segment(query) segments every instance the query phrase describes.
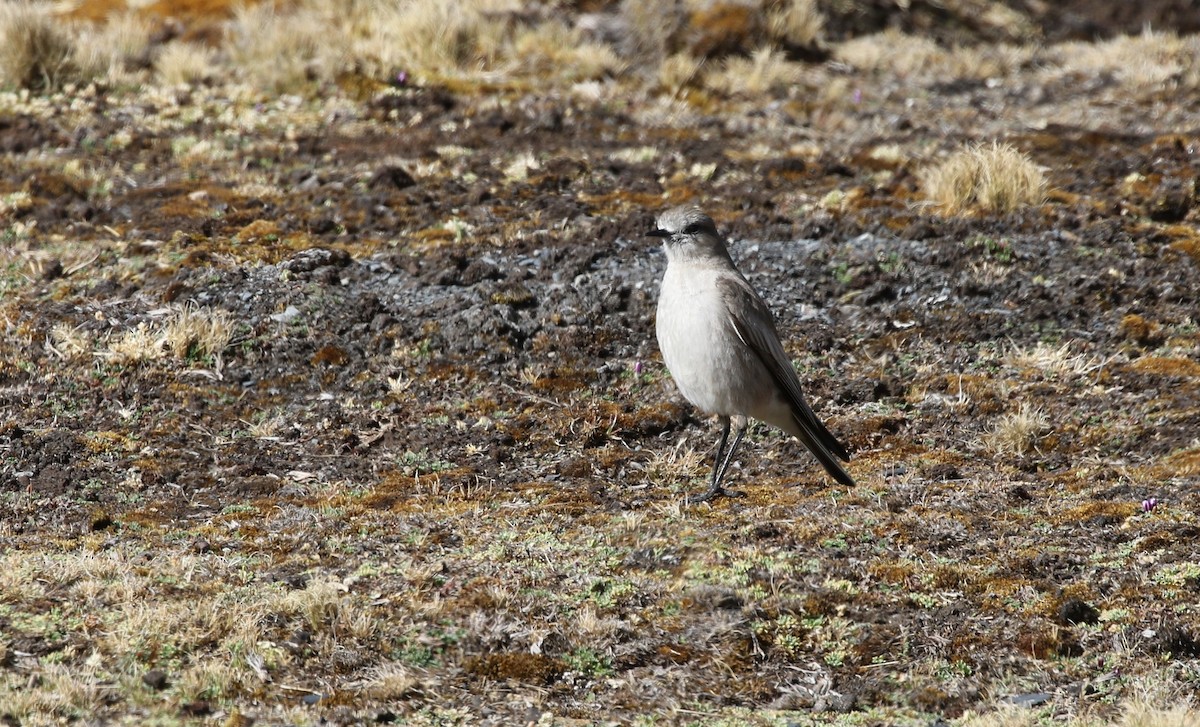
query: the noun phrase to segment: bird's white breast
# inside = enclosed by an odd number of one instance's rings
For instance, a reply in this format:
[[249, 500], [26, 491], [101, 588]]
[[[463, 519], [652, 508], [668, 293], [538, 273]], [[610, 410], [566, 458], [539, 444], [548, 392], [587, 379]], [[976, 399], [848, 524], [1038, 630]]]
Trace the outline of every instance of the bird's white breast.
[[716, 283], [718, 276], [732, 274], [717, 267], [693, 264], [689, 261], [676, 261], [669, 264], [664, 276], [657, 309], [657, 337], [664, 360], [681, 394], [704, 412], [726, 415], [749, 414], [761, 400], [771, 397], [767, 373], [755, 356], [738, 337]]

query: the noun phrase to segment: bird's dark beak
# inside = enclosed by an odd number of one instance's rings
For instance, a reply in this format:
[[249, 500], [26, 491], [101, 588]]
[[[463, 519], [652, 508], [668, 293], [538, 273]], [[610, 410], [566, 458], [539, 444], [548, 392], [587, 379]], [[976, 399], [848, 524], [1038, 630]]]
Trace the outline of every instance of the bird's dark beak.
[[645, 234], [651, 237], [666, 238], [672, 235], [666, 230], [654, 228]]

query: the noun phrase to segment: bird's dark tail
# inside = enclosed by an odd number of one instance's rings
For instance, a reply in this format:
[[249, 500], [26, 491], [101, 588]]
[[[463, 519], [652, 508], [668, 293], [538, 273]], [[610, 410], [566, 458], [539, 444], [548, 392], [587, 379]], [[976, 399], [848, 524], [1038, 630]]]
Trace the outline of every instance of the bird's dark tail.
[[844, 486], [854, 486], [855, 482], [838, 460], [849, 462], [849, 454], [845, 448], [817, 418], [805, 402], [804, 406], [793, 409], [793, 417], [803, 434], [798, 437], [814, 455], [833, 479]]

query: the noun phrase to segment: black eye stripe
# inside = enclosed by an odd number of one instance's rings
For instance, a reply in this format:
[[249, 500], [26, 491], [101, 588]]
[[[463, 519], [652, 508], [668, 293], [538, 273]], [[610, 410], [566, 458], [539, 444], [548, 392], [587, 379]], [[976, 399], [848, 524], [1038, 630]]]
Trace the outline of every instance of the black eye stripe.
[[699, 223], [693, 223], [688, 225], [684, 228], [682, 232], [689, 235], [695, 234], [701, 231], [702, 227]]

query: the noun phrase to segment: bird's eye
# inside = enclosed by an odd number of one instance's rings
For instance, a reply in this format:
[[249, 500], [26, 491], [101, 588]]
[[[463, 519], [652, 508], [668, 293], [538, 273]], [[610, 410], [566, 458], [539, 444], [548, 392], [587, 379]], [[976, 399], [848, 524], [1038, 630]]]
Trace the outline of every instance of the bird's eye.
[[701, 230], [701, 225], [698, 223], [691, 223], [682, 230], [683, 234], [690, 235], [698, 234]]

